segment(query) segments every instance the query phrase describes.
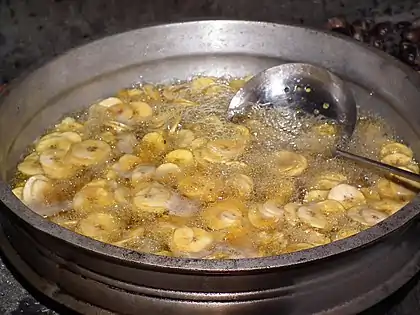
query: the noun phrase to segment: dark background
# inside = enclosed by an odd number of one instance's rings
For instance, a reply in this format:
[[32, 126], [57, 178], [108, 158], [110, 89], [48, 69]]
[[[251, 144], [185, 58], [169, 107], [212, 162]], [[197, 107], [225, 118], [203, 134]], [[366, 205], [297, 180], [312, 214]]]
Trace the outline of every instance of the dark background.
[[[350, 20], [361, 18], [372, 18], [378, 22], [386, 20], [397, 21], [405, 20], [410, 21], [420, 17], [420, 1], [394, 0], [182, 0], [0, 0], [0, 84], [5, 83], [18, 76], [35, 64], [44, 62], [69, 49], [100, 37], [140, 27], [144, 24], [204, 18], [224, 18], [261, 20], [302, 24], [320, 28], [324, 27], [329, 17], [344, 16]], [[54, 314], [32, 298], [14, 279], [0, 260], [0, 314]], [[420, 314], [420, 288], [416, 279], [393, 299], [382, 305], [374, 314], [385, 315], [413, 315]]]

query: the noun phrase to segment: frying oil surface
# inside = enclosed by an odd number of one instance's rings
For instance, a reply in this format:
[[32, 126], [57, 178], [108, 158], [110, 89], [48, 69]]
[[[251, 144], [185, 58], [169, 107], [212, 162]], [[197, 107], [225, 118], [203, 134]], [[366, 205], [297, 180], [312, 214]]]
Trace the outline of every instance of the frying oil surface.
[[[271, 256], [310, 248], [350, 236], [383, 220], [400, 209], [414, 197], [417, 188], [411, 183], [401, 183], [395, 178], [385, 178], [349, 163], [329, 156], [329, 148], [337, 139], [337, 127], [324, 121], [299, 119], [287, 112], [253, 112], [239, 124], [228, 123], [224, 118], [230, 99], [245, 82], [242, 78], [229, 81], [201, 76], [190, 81], [168, 86], [145, 85], [120, 91], [116, 96], [100, 101], [75, 118], [67, 117], [36, 142], [31, 152], [20, 163], [13, 183], [15, 195], [35, 212], [68, 229], [100, 241], [143, 252], [169, 256], [218, 259]], [[361, 118], [358, 123], [351, 147], [354, 152], [418, 173], [419, 169], [410, 148], [393, 140], [389, 128], [376, 118]]]

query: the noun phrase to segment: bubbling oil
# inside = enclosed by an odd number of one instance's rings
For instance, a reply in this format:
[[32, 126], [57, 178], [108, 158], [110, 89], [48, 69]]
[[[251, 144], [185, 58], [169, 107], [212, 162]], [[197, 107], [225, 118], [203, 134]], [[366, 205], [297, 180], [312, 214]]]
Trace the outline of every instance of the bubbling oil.
[[[237, 124], [227, 121], [225, 115], [230, 100], [247, 79], [231, 79], [200, 77], [188, 81], [165, 85], [144, 84], [119, 91], [115, 96], [91, 105], [86, 111], [65, 118], [36, 141], [19, 166], [12, 184], [16, 196], [35, 212], [68, 229], [100, 241], [142, 252], [171, 256], [210, 259], [226, 259], [278, 255], [326, 244], [352, 235], [381, 221], [396, 212], [414, 197], [416, 189], [403, 186], [372, 171], [331, 156], [330, 151], [339, 138], [339, 126], [316, 117], [302, 117], [290, 111], [252, 110]], [[395, 141], [393, 130], [378, 118], [360, 117], [349, 147], [355, 153], [377, 159], [384, 159], [418, 173], [418, 167], [408, 147]]]

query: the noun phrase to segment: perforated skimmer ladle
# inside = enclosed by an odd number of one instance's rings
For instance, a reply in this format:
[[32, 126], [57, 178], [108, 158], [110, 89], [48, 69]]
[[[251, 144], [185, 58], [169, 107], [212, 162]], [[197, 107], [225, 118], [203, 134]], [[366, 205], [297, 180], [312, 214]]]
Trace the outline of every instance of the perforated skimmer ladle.
[[359, 163], [368, 166], [420, 183], [420, 175], [377, 161], [350, 153], [344, 150], [354, 131], [357, 120], [357, 108], [352, 92], [341, 79], [327, 70], [313, 65], [301, 63], [287, 63], [264, 70], [250, 79], [237, 93], [232, 99], [228, 108], [227, 118], [233, 121], [240, 116], [246, 115], [248, 111], [256, 106], [260, 109], [281, 107], [323, 117], [336, 122], [340, 128], [341, 136], [337, 146], [333, 149], [333, 154]]

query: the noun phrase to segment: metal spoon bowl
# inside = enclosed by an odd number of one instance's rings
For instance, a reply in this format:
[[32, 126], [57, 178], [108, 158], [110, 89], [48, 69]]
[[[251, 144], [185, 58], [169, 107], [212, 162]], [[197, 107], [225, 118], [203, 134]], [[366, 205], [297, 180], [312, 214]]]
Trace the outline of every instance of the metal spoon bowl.
[[237, 93], [231, 100], [227, 113], [227, 118], [232, 121], [239, 116], [246, 115], [248, 111], [256, 106], [261, 109], [276, 108], [284, 108], [326, 118], [337, 123], [341, 132], [337, 146], [332, 154], [384, 171], [411, 181], [420, 182], [420, 175], [370, 159], [347, 152], [343, 150], [353, 134], [357, 120], [357, 109], [355, 100], [351, 90], [347, 86], [344, 81], [326, 69], [309, 64], [301, 63], [287, 63], [264, 70], [250, 79]]

